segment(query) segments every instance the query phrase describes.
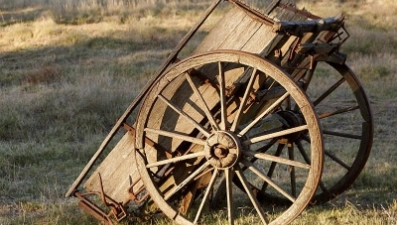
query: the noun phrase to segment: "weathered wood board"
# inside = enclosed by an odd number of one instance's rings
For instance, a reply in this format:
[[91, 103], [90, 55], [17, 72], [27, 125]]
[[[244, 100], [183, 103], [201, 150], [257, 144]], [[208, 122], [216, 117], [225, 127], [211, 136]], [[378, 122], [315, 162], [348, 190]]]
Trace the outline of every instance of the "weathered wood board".
[[[90, 192], [101, 192], [101, 188], [99, 176], [100, 175], [102, 179], [102, 183], [105, 194], [109, 196], [117, 202], [127, 202], [130, 196], [128, 191], [131, 184], [135, 181], [140, 178], [139, 174], [132, 157], [134, 146], [135, 136], [133, 132], [128, 131], [121, 139], [109, 154], [87, 180], [84, 185], [85, 189]], [[134, 191], [143, 186], [141, 181], [134, 187]]]
[[[213, 50], [224, 49], [240, 50], [250, 52], [255, 54], [259, 54], [264, 57], [267, 57], [276, 47], [284, 49], [283, 53], [285, 54], [295, 39], [296, 38], [291, 36], [292, 40], [282, 40], [285, 37], [272, 32], [272, 26], [263, 23], [255, 18], [251, 13], [234, 6], [214, 27], [204, 39], [197, 47], [193, 53], [200, 53]], [[308, 18], [287, 9], [280, 9], [272, 17], [282, 21], [302, 21]]]

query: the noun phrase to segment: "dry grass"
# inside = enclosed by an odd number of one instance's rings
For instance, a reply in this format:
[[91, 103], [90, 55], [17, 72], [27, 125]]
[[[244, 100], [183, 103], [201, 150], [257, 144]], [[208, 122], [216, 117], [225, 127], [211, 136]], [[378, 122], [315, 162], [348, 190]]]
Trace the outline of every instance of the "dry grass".
[[[119, 1], [96, 1], [0, 0], [0, 213], [0, 224], [99, 224], [80, 210], [73, 199], [63, 199], [64, 193], [101, 142], [116, 120], [181, 38], [202, 13], [209, 1], [180, 0], [176, 1], [129, 1], [128, 7]], [[395, 89], [397, 82], [397, 7], [394, 0], [372, 1], [368, 0], [324, 1], [301, 0], [298, 4], [321, 16], [332, 16], [342, 12], [347, 15], [347, 26], [352, 36], [342, 49], [349, 55], [348, 62], [361, 79], [370, 97], [374, 110], [376, 129], [373, 152], [365, 169], [353, 187], [328, 204], [308, 209], [294, 224], [397, 224], [396, 157], [396, 133], [397, 93]], [[238, 224], [250, 224], [255, 215], [249, 212]], [[170, 224], [167, 219], [156, 218], [145, 224]], [[213, 224], [222, 224], [222, 215], [218, 214]], [[211, 25], [206, 23], [204, 30], [199, 35], [204, 36]], [[186, 55], [193, 48], [189, 46]], [[219, 18], [219, 12], [214, 15]]]

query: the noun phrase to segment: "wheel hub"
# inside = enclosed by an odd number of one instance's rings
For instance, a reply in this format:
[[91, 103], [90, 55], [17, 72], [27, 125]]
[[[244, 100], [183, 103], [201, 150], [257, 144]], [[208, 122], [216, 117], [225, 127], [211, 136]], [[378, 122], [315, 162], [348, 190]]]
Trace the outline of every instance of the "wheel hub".
[[217, 158], [222, 159], [227, 157], [229, 153], [229, 149], [227, 147], [220, 144], [219, 145], [214, 147], [215, 148], [214, 153]]
[[239, 139], [232, 134], [227, 132], [218, 132], [211, 135], [208, 139], [204, 149], [206, 154], [206, 158], [210, 163], [210, 164], [219, 169], [224, 169], [229, 168], [236, 164], [239, 159], [241, 155], [241, 147]]

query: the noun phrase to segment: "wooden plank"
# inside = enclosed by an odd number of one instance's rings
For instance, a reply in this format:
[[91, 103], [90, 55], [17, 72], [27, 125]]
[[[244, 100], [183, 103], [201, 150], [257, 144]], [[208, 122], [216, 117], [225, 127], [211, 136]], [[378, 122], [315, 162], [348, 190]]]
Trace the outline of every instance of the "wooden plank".
[[[127, 202], [129, 199], [129, 193], [128, 191], [131, 183], [140, 178], [140, 176], [133, 160], [133, 152], [135, 136], [132, 132], [127, 132], [121, 139], [109, 154], [86, 181], [83, 186], [87, 192], [101, 192], [101, 186], [99, 176], [100, 175], [102, 179], [102, 183], [105, 194], [109, 196], [117, 202]], [[140, 182], [134, 187], [134, 192], [144, 185]]]
[[225, 37], [230, 36], [235, 28], [239, 26], [240, 22], [248, 16], [242, 11], [235, 7], [233, 7], [229, 12], [225, 14], [219, 22], [214, 26], [210, 32], [202, 41], [197, 47], [194, 52], [194, 54], [219, 49], [219, 46], [222, 45], [225, 40]]
[[219, 45], [218, 49], [230, 49], [237, 50], [241, 49], [256, 32], [262, 24], [259, 22], [248, 16], [245, 16], [243, 20], [226, 36], [222, 33], [219, 34], [218, 38], [222, 39], [223, 38], [224, 39], [223, 44]]
[[[283, 35], [278, 35], [272, 31], [272, 27], [266, 24], [263, 24], [247, 12], [235, 6], [233, 6], [231, 10], [219, 21], [201, 43], [197, 47], [194, 53], [198, 53], [220, 49], [229, 49], [246, 51], [261, 55], [265, 58], [269, 53], [273, 53], [275, 48], [279, 48], [283, 47], [285, 50], [285, 55], [293, 40], [288, 41], [288, 39]], [[306, 17], [289, 10], [278, 8], [272, 12], [272, 18], [279, 21], [303, 21], [307, 19]], [[285, 3], [289, 1], [281, 1]], [[285, 47], [284, 44], [288, 44]]]
[[241, 50], [251, 52], [257, 54], [259, 54], [264, 49], [271, 44], [271, 43], [277, 35], [277, 34], [272, 32], [272, 28], [270, 26], [264, 25], [262, 24], [250, 38], [241, 49]]

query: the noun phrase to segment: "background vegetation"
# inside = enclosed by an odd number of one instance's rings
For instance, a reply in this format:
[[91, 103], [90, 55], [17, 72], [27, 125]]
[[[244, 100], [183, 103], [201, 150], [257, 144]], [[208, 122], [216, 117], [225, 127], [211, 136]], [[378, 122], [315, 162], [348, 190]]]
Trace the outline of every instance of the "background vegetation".
[[[181, 38], [195, 22], [211, 1], [206, 0], [36, 0], [0, 0], [0, 224], [99, 224], [95, 220], [81, 211], [77, 206], [75, 199], [67, 199], [63, 197], [70, 185], [93, 154], [118, 118]], [[343, 47], [343, 52], [348, 53], [348, 63], [361, 79], [370, 97], [374, 112], [376, 128], [372, 154], [364, 170], [352, 188], [325, 205], [307, 209], [294, 224], [397, 224], [397, 157], [396, 150], [397, 104], [397, 6], [395, 0], [348, 0], [328, 1], [302, 0], [297, 2], [299, 6], [324, 17], [337, 15], [342, 12], [347, 15], [347, 27], [352, 36]], [[213, 22], [222, 15], [221, 11], [215, 13], [199, 35], [204, 36]], [[163, 219], [155, 219], [147, 224], [169, 224]], [[249, 1], [260, 6], [270, 1]], [[250, 214], [240, 224], [250, 224]]]

